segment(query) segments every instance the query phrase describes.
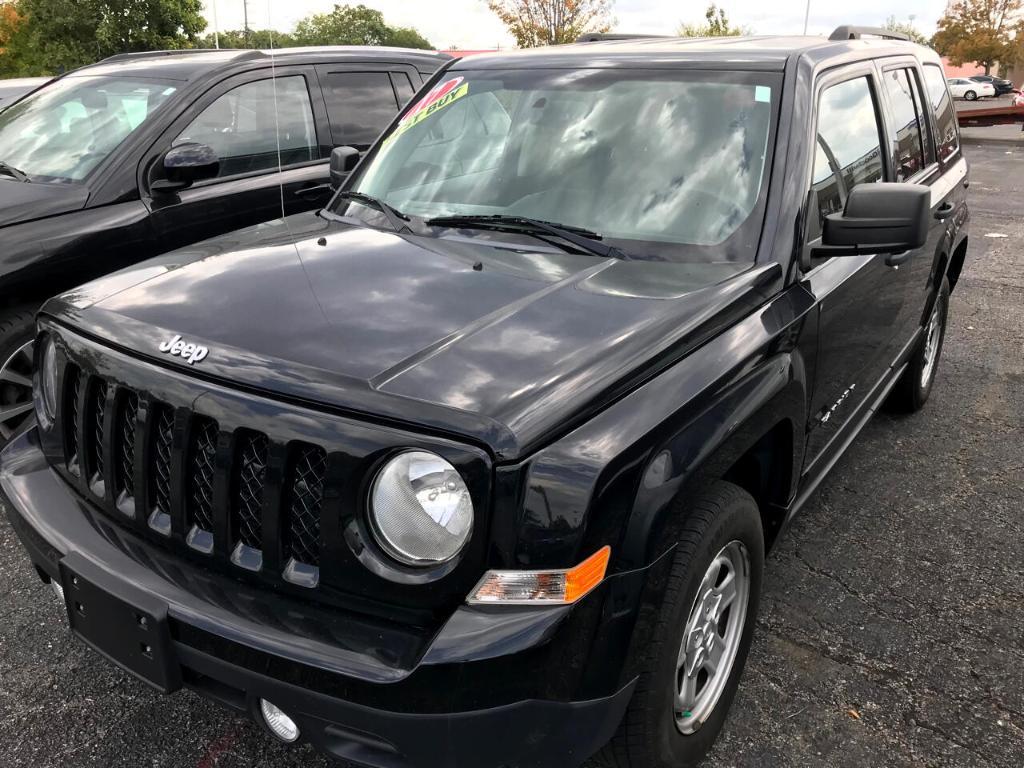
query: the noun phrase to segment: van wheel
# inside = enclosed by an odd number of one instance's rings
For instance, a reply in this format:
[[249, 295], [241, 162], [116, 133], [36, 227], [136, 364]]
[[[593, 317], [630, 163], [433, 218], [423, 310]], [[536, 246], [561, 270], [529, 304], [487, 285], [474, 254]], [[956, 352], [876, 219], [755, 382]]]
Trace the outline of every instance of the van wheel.
[[973, 101], [977, 99], [977, 94], [974, 90], [969, 90], [964, 93], [964, 98], [969, 101]]
[[911, 413], [920, 410], [927, 401], [933, 386], [937, 371], [946, 329], [950, 291], [948, 280], [944, 277], [919, 343], [906, 369], [890, 395], [886, 405], [893, 410], [905, 413]]
[[33, 416], [32, 384], [33, 350], [35, 331], [35, 310], [24, 307], [0, 313], [0, 447], [6, 444], [22, 425]]
[[615, 738], [594, 757], [599, 763], [616, 768], [678, 768], [697, 764], [709, 751], [721, 729], [737, 689], [750, 646], [759, 603], [764, 566], [764, 541], [758, 505], [748, 492], [730, 483], [719, 482], [700, 498], [677, 511], [686, 513], [653, 636], [639, 665], [640, 673], [636, 690]]

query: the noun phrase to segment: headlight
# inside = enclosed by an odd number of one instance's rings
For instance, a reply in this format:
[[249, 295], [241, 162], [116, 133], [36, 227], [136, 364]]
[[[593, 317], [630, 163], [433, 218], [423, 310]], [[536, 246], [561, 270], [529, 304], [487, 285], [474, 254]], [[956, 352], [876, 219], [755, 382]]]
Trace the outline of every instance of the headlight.
[[473, 524], [473, 507], [468, 488], [455, 467], [436, 454], [419, 450], [403, 452], [392, 459], [378, 472], [371, 489], [370, 516], [374, 533], [379, 545], [391, 556], [405, 565], [428, 566], [446, 562], [456, 556], [470, 538]]
[[44, 416], [51, 423], [56, 417], [57, 405], [57, 391], [58, 387], [57, 372], [56, 346], [52, 337], [47, 336], [45, 341], [40, 364], [39, 384], [41, 391]]

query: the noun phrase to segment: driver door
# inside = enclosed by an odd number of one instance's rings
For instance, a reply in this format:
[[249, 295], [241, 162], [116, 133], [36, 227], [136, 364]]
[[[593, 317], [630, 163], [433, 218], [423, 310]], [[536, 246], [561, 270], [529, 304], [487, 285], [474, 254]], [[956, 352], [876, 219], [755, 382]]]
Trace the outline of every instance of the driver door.
[[[143, 200], [151, 210], [154, 234], [167, 250], [266, 221], [323, 206], [330, 198], [328, 158], [331, 146], [324, 107], [315, 73], [311, 67], [280, 67], [273, 79], [269, 68], [225, 80], [206, 93], [170, 127], [150, 155], [142, 173]], [[167, 148], [187, 142], [198, 142], [213, 147], [220, 161], [219, 175], [176, 193], [152, 192], [150, 183], [162, 175], [160, 159]]]

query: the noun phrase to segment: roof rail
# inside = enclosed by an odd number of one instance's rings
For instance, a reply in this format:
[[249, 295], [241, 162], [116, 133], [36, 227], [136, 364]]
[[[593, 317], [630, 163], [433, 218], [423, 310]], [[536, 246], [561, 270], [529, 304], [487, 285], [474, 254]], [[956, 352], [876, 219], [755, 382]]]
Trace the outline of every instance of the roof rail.
[[586, 33], [579, 36], [574, 42], [579, 43], [622, 40], [645, 39], [669, 39], [674, 36], [647, 34], [611, 33]]
[[[129, 52], [116, 54], [102, 59], [100, 63], [107, 63], [154, 57], [207, 53], [224, 51], [229, 49], [210, 49], [194, 48], [192, 49], [160, 50], [153, 51]], [[244, 49], [237, 49], [239, 53], [248, 52]]]
[[836, 41], [843, 40], [860, 39], [865, 36], [910, 42], [910, 37], [906, 34], [879, 27], [858, 26], [844, 25], [836, 28], [829, 37], [829, 40]]

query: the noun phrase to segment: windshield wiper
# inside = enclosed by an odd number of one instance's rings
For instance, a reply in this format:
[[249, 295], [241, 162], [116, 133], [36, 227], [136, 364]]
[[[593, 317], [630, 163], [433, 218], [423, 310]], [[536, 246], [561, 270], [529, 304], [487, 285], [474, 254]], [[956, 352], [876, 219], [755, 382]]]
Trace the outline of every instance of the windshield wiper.
[[442, 216], [427, 220], [427, 224], [432, 226], [492, 229], [498, 231], [507, 231], [522, 232], [536, 236], [540, 233], [558, 238], [571, 244], [581, 251], [604, 258], [627, 259], [626, 255], [619, 249], [601, 242], [602, 235], [583, 228], [520, 216], [496, 214], [498, 215], [456, 215]]
[[361, 192], [347, 190], [339, 193], [338, 197], [352, 200], [376, 208], [382, 212], [395, 231], [412, 231], [408, 224], [410, 217], [380, 199]]
[[22, 171], [7, 164], [7, 163], [0, 161], [0, 173], [2, 173], [12, 177], [18, 181], [25, 182], [31, 181], [30, 180], [29, 176]]

